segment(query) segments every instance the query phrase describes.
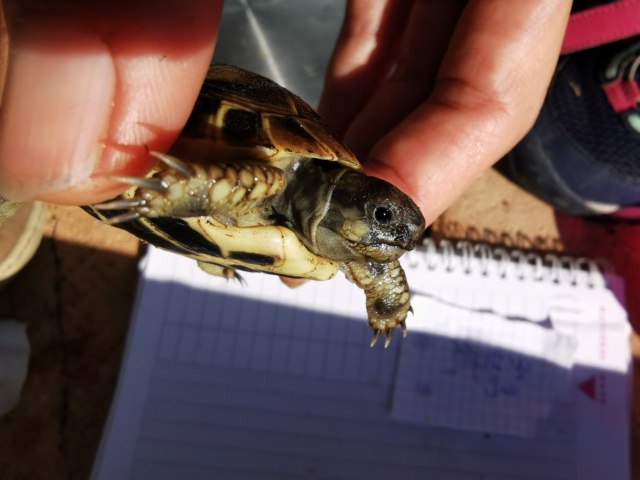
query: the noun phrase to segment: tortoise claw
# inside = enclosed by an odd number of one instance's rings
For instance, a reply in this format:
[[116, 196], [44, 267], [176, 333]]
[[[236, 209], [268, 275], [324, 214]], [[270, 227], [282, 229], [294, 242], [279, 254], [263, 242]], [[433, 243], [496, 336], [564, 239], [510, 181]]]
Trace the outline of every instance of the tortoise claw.
[[[92, 205], [92, 208], [99, 211], [120, 210], [131, 210], [126, 212], [104, 220], [105, 223], [109, 225], [114, 225], [126, 222], [140, 218], [142, 215], [140, 208], [146, 206], [146, 201], [143, 199], [121, 199], [105, 202], [100, 204]], [[138, 210], [133, 210], [134, 208], [138, 208]], [[146, 208], [141, 209], [146, 211]]]
[[[373, 347], [376, 343], [382, 331], [378, 329], [374, 329], [372, 340], [369, 346]], [[392, 330], [389, 330], [385, 331], [385, 339], [384, 348], [387, 348], [390, 343], [391, 339]]]
[[401, 326], [403, 338], [405, 338], [407, 333], [407, 329], [405, 320], [403, 320], [399, 322], [400, 326]]
[[387, 330], [385, 333], [385, 341], [384, 348], [387, 348], [390, 343], [391, 339], [391, 335], [393, 330]]
[[131, 211], [105, 220], [103, 221], [108, 225], [114, 225], [138, 219], [142, 216], [139, 212], [135, 211]]
[[[373, 347], [376, 343], [383, 330], [375, 329], [374, 328], [372, 340], [369, 346]], [[384, 348], [388, 347], [390, 343], [393, 329], [389, 329], [384, 332], [385, 338]], [[403, 337], [407, 336], [406, 335], [406, 326], [404, 321], [400, 322], [401, 327], [402, 325]]]
[[372, 342], [371, 340], [370, 347], [373, 347], [376, 343], [381, 331], [377, 329], [375, 329], [373, 333]]
[[248, 285], [246, 281], [236, 270], [229, 268], [225, 268], [223, 275], [223, 276], [228, 282], [232, 281], [236, 281], [243, 287], [247, 287]]
[[115, 181], [122, 183], [125, 183], [130, 185], [157, 191], [161, 192], [166, 190], [170, 187], [166, 182], [159, 179], [149, 178], [132, 177], [122, 176], [111, 176], [110, 178]]
[[98, 210], [117, 210], [130, 209], [143, 206], [146, 204], [146, 200], [142, 199], [135, 199], [123, 199], [110, 201], [94, 205], [92, 207]]
[[174, 170], [178, 172], [187, 178], [191, 178], [193, 175], [193, 173], [189, 166], [184, 162], [173, 156], [165, 154], [160, 152], [154, 151], [149, 151], [148, 154], [153, 157], [157, 159]]

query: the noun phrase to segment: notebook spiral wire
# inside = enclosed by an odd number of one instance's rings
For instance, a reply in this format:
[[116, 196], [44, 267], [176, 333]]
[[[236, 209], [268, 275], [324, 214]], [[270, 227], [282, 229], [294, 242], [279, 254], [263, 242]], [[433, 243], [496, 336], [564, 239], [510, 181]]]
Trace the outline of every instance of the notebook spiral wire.
[[443, 269], [448, 272], [461, 271], [466, 274], [480, 275], [486, 277], [496, 275], [503, 279], [524, 281], [530, 279], [540, 282], [551, 282], [556, 284], [583, 285], [592, 288], [602, 284], [602, 278], [613, 272], [611, 265], [605, 260], [537, 252], [518, 249], [513, 249], [482, 243], [477, 243], [464, 240], [455, 241], [443, 240], [436, 242], [432, 239], [425, 239], [421, 245], [404, 257], [410, 267], [422, 266], [430, 270]]

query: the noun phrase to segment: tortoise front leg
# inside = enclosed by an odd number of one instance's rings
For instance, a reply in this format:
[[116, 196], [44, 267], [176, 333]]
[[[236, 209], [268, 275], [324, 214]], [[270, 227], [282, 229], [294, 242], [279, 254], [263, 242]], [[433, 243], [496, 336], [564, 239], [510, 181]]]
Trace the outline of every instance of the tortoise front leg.
[[405, 320], [411, 308], [409, 301], [409, 289], [405, 274], [398, 260], [384, 263], [374, 262], [357, 263], [349, 262], [341, 264], [341, 269], [348, 279], [364, 290], [366, 297], [366, 306], [369, 319], [369, 326], [374, 331], [371, 346], [375, 344], [381, 332], [385, 334], [385, 348], [389, 345], [392, 331], [400, 324], [404, 337], [406, 333], [406, 327]]
[[161, 162], [145, 177], [114, 177], [114, 179], [133, 186], [120, 199], [92, 206], [97, 210], [127, 210], [127, 212], [111, 218], [106, 223], [115, 224], [139, 218], [172, 217], [185, 218], [203, 216], [213, 216], [224, 223], [242, 226], [243, 217], [251, 225], [256, 225], [256, 215], [261, 215], [258, 211], [265, 200], [282, 190], [286, 185], [286, 177], [283, 171], [275, 167], [267, 165], [262, 162], [249, 160], [228, 162], [221, 161], [204, 164], [186, 163], [172, 156], [156, 152], [149, 152]]

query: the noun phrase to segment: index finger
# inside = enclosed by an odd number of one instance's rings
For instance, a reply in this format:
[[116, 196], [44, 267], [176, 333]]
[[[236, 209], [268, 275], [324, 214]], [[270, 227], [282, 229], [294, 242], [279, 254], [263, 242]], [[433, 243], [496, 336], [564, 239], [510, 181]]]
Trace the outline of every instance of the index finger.
[[[479, 174], [504, 155], [528, 130], [536, 118], [555, 67], [571, 6], [568, 0], [478, 0], [468, 2], [461, 15], [428, 98], [372, 147], [365, 166], [370, 174], [382, 177], [398, 186], [415, 200], [429, 223], [445, 210]], [[368, 107], [353, 123], [374, 124], [384, 112]], [[397, 84], [386, 89], [383, 84], [369, 102], [389, 102], [388, 92], [397, 90]], [[429, 42], [429, 31], [406, 33], [414, 38], [421, 37], [423, 42]], [[395, 80], [392, 75], [386, 82], [391, 85]], [[417, 64], [421, 58], [413, 56], [412, 61]]]
[[428, 100], [374, 146], [371, 153], [370, 172], [379, 174], [396, 183], [415, 199], [428, 221], [432, 221], [450, 205], [481, 172], [507, 153], [531, 127], [540, 108], [556, 64], [571, 5], [569, 1], [527, 1], [484, 0], [469, 3], [462, 16], [437, 77], [435, 89]]

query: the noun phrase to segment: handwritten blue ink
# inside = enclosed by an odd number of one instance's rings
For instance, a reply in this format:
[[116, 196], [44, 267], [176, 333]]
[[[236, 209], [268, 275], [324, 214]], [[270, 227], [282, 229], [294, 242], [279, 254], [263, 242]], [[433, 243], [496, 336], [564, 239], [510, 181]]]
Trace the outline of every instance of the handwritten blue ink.
[[503, 396], [509, 397], [518, 395], [522, 392], [522, 388], [532, 379], [532, 364], [517, 354], [493, 347], [465, 341], [452, 340], [453, 349], [452, 360], [454, 369], [468, 372], [473, 382], [478, 385], [483, 395], [488, 398], [497, 398]]

